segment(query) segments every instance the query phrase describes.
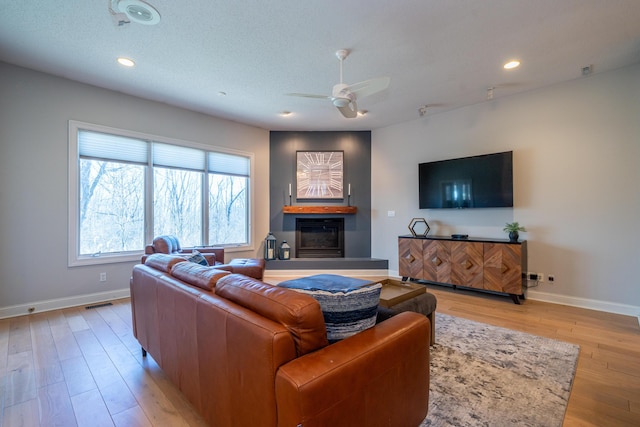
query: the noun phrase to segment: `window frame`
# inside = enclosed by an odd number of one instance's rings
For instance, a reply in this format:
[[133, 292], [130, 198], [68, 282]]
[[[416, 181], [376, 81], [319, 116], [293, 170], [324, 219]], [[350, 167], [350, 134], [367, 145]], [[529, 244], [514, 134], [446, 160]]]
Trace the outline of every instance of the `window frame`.
[[[192, 148], [209, 152], [233, 155], [247, 158], [249, 162], [248, 193], [247, 198], [247, 244], [215, 245], [225, 248], [226, 252], [254, 250], [253, 226], [254, 222], [254, 154], [249, 152], [166, 137], [73, 120], [69, 120], [68, 147], [69, 160], [68, 169], [68, 267], [139, 261], [144, 252], [144, 247], [140, 250], [114, 253], [80, 256], [79, 251], [80, 246], [79, 215], [80, 180], [79, 173], [79, 149], [78, 132], [82, 130], [91, 132], [95, 132], [142, 140], [149, 144], [144, 190], [145, 197], [144, 232], [145, 245], [150, 243], [154, 239], [153, 196], [153, 163], [152, 142]], [[202, 214], [202, 241], [207, 242], [209, 236], [208, 189], [204, 185], [201, 194], [203, 199]], [[211, 172], [203, 171], [204, 175]]]

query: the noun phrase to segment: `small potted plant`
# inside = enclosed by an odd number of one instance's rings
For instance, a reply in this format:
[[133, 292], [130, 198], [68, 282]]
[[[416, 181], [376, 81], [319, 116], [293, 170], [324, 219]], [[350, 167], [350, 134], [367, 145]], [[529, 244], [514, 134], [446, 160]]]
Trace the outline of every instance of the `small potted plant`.
[[508, 232], [509, 237], [510, 241], [516, 242], [518, 240], [519, 236], [519, 231], [526, 232], [526, 231], [525, 227], [521, 226], [520, 226], [518, 222], [514, 222], [510, 223], [506, 223], [505, 227], [504, 227], [503, 231]]

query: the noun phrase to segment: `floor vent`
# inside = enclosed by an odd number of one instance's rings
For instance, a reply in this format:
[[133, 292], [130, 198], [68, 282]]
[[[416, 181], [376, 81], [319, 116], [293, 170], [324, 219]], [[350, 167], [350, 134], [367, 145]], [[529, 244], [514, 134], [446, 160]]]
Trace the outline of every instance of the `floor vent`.
[[86, 305], [85, 309], [91, 309], [103, 307], [108, 306], [114, 305], [110, 302], [106, 302], [106, 303], [99, 304], [87, 306]]

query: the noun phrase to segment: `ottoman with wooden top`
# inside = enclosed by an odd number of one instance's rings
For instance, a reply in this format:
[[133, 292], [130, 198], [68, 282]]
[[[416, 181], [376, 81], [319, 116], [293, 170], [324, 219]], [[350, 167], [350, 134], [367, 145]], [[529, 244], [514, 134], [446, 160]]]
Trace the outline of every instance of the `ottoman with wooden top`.
[[380, 299], [377, 316], [377, 322], [383, 321], [402, 312], [409, 311], [422, 314], [429, 318], [431, 325], [431, 345], [435, 344], [435, 316], [437, 301], [435, 295], [428, 293], [425, 286], [420, 284], [405, 282], [401, 282], [389, 279], [383, 282], [383, 286]]

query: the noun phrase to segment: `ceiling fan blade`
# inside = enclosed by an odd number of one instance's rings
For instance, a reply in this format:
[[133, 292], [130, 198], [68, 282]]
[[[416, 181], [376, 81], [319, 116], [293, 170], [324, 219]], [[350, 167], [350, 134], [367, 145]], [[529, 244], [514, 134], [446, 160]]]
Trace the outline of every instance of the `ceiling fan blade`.
[[340, 111], [345, 118], [353, 118], [357, 117], [357, 104], [355, 100], [352, 100], [350, 103], [343, 107], [337, 107], [339, 111]]
[[290, 96], [301, 97], [309, 98], [324, 99], [331, 99], [331, 96], [314, 94], [296, 93], [288, 93], [284, 95]]
[[349, 85], [349, 90], [353, 93], [359, 98], [365, 97], [384, 90], [389, 86], [390, 82], [390, 77], [380, 77], [372, 79]]

